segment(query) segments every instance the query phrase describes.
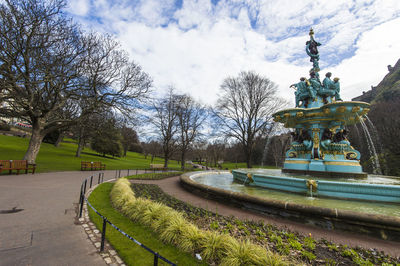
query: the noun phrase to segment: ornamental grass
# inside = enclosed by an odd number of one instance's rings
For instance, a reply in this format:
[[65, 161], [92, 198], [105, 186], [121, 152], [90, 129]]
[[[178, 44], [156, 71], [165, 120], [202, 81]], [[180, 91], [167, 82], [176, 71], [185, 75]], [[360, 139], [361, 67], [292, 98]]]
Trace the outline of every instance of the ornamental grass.
[[242, 240], [240, 241], [232, 242], [224, 257], [221, 259], [220, 266], [238, 266], [267, 265], [286, 265], [283, 262], [283, 258], [279, 255], [269, 251], [268, 249], [252, 243], [248, 240]]
[[210, 263], [215, 263], [223, 265], [282, 265], [286, 264], [285, 260], [280, 256], [267, 250], [263, 247], [253, 244], [249, 241], [239, 241], [232, 237], [226, 234], [222, 234], [214, 231], [205, 231], [200, 229], [185, 219], [183, 214], [171, 208], [160, 203], [154, 202], [148, 199], [136, 198], [130, 186], [130, 182], [126, 178], [121, 178], [115, 184], [110, 194], [112, 204], [126, 216], [135, 221], [143, 224], [151, 228], [160, 235], [160, 237], [164, 242], [173, 244], [185, 251], [196, 253], [200, 253], [203, 259]]
[[182, 238], [180, 242], [177, 245], [179, 248], [186, 252], [199, 253], [201, 250], [201, 243], [203, 243], [205, 238], [205, 233], [196, 226], [192, 224], [190, 224], [187, 230], [183, 232]]

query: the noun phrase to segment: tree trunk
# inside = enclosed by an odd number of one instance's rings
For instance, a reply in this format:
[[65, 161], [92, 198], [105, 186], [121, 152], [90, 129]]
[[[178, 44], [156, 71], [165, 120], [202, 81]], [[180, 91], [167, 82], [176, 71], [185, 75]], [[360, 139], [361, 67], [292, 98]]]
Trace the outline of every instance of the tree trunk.
[[81, 156], [81, 152], [84, 145], [84, 139], [83, 134], [84, 130], [82, 126], [79, 131], [78, 146], [77, 148], [75, 157], [79, 157]]
[[40, 120], [37, 120], [32, 123], [32, 133], [27, 152], [25, 154], [23, 159], [28, 161], [28, 163], [35, 163], [36, 158], [39, 152], [42, 141], [44, 137]]
[[181, 155], [181, 170], [185, 170], [185, 152], [182, 152]]
[[65, 133], [64, 132], [60, 132], [60, 133], [54, 145], [54, 146], [58, 148], [60, 144], [63, 139]]
[[245, 152], [246, 158], [246, 162], [247, 168], [252, 168], [251, 155], [252, 153], [250, 149], [249, 151], [248, 147]]
[[169, 155], [169, 151], [170, 150], [166, 149], [164, 151], [164, 168], [167, 168], [168, 167]]

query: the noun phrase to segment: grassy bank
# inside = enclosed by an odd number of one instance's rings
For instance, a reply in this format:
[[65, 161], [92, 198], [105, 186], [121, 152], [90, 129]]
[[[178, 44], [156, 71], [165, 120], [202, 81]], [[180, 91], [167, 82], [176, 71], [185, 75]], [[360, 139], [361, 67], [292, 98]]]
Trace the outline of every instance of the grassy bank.
[[[103, 215], [109, 219], [109, 221], [137, 240], [166, 258], [179, 265], [202, 265], [189, 254], [178, 250], [177, 248], [169, 244], [164, 243], [158, 239], [158, 235], [146, 227], [132, 221], [114, 209], [111, 204], [109, 195], [113, 185], [112, 183], [103, 183], [92, 192], [89, 198], [89, 202]], [[106, 233], [106, 237], [109, 242], [114, 248], [127, 265], [153, 265], [154, 256], [124, 236], [119, 232], [110, 226], [107, 226]], [[91, 220], [96, 224], [97, 228], [102, 229], [102, 219], [89, 208], [89, 215]], [[159, 265], [167, 265], [160, 260], [159, 260]]]
[[[72, 142], [62, 142], [59, 147], [55, 147], [54, 145], [45, 143], [42, 144], [36, 161], [37, 167], [37, 172], [68, 171], [75, 171], [80, 170], [80, 161], [100, 161], [105, 164], [106, 164], [106, 170], [123, 169], [148, 168], [151, 163], [150, 156], [146, 158], [141, 154], [132, 152], [128, 152], [126, 157], [117, 158], [109, 157], [104, 157], [88, 148], [85, 148], [82, 153], [81, 157], [75, 157], [77, 146], [77, 144]], [[0, 135], [0, 160], [18, 160], [22, 159], [28, 147], [29, 139], [11, 136]], [[171, 160], [168, 167], [178, 169], [181, 167], [176, 161]], [[155, 164], [163, 164], [163, 158], [155, 158], [153, 162]]]

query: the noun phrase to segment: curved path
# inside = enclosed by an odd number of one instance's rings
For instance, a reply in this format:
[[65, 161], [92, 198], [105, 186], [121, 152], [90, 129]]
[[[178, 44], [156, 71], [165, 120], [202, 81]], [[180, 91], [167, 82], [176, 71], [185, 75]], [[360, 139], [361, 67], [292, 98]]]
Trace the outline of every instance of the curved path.
[[[88, 238], [82, 227], [75, 224], [75, 208], [78, 201], [80, 185], [83, 179], [93, 174], [93, 172], [58, 172], [52, 173], [9, 175], [0, 175], [0, 265], [106, 265]], [[394, 256], [400, 256], [400, 243], [383, 241], [358, 235], [328, 231], [313, 227], [284, 220], [275, 219], [226, 205], [199, 197], [188, 192], [179, 185], [179, 176], [157, 181], [132, 181], [143, 183], [153, 183], [158, 185], [168, 194], [197, 206], [226, 215], [232, 215], [244, 219], [262, 219], [270, 223], [306, 234], [310, 233], [317, 238], [323, 237], [334, 242], [351, 245], [358, 245], [368, 248], [376, 248]], [[105, 180], [114, 178], [116, 171], [106, 171]]]
[[[95, 173], [88, 171], [86, 172], [56, 172], [50, 173], [10, 175], [0, 175], [0, 265], [105, 265], [104, 261], [86, 235], [82, 227], [75, 224], [76, 213], [75, 208], [78, 201], [80, 187], [83, 179]], [[115, 177], [115, 171], [106, 171], [104, 180]]]
[[355, 247], [356, 246], [360, 246], [366, 248], [375, 248], [396, 257], [400, 257], [400, 242], [386, 241], [358, 234], [354, 234], [346, 232], [330, 231], [324, 229], [309, 225], [298, 223], [291, 221], [267, 216], [228, 205], [195, 195], [182, 188], [179, 182], [179, 177], [172, 177], [161, 180], [131, 180], [132, 183], [140, 183], [155, 184], [159, 185], [162, 190], [168, 194], [191, 204], [217, 213], [226, 216], [232, 215], [241, 219], [256, 220], [263, 220], [267, 223], [273, 224], [280, 228], [287, 228], [305, 235], [309, 235], [310, 232], [314, 238], [319, 239], [323, 238], [338, 244], [344, 244]]

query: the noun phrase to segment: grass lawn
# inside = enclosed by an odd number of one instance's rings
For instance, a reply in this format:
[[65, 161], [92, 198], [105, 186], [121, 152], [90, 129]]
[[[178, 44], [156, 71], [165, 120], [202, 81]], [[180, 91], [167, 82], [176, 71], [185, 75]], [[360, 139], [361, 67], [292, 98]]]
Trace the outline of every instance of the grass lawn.
[[[58, 148], [51, 144], [42, 143], [39, 153], [36, 160], [37, 167], [36, 171], [39, 172], [64, 171], [75, 171], [80, 170], [80, 161], [100, 161], [105, 164], [107, 170], [122, 169], [148, 168], [151, 162], [149, 155], [147, 159], [141, 154], [132, 152], [128, 152], [126, 157], [117, 158], [107, 157], [103, 157], [92, 150], [88, 148], [85, 148], [82, 153], [80, 158], [75, 157], [75, 153], [77, 148], [77, 143], [70, 143], [74, 140], [69, 140], [70, 142], [62, 142]], [[0, 135], [0, 160], [18, 160], [22, 159], [28, 147], [29, 142], [29, 138], [24, 138]], [[180, 169], [180, 165], [178, 165], [177, 161], [169, 160], [169, 168]], [[163, 164], [163, 158], [155, 158], [153, 162], [155, 164]]]
[[[109, 221], [140, 242], [158, 253], [169, 260], [180, 265], [203, 265], [189, 254], [181, 252], [174, 246], [165, 244], [157, 238], [157, 234], [148, 228], [133, 222], [128, 218], [124, 216], [112, 207], [109, 196], [113, 183], [103, 183], [92, 192], [89, 198], [89, 202], [103, 215], [109, 219]], [[124, 236], [119, 232], [107, 224], [106, 235], [107, 239], [127, 265], [153, 265], [154, 256]], [[89, 208], [89, 215], [91, 220], [96, 224], [97, 228], [102, 229], [102, 219]], [[159, 265], [168, 265], [164, 262], [159, 260]]]

